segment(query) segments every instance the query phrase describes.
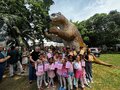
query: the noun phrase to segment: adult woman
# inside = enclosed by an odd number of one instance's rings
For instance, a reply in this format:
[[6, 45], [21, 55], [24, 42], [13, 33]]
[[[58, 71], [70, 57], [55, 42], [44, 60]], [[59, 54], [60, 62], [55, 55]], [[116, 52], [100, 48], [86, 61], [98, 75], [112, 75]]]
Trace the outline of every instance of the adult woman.
[[97, 64], [106, 66], [111, 67], [112, 65], [104, 62], [95, 57], [94, 54], [93, 55], [88, 47], [87, 52], [87, 53], [85, 57], [86, 59], [86, 68], [85, 66], [86, 72], [86, 76], [88, 80], [88, 82], [93, 82], [92, 79], [92, 63], [96, 63]]
[[28, 62], [29, 52], [28, 53], [27, 48], [23, 48], [22, 56], [22, 60], [23, 70], [26, 71], [27, 66]]

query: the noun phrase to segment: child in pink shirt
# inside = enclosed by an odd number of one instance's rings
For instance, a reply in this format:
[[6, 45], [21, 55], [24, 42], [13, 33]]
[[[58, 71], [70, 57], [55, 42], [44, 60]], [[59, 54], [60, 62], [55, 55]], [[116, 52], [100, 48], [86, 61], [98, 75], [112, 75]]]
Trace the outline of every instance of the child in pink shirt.
[[66, 66], [66, 59], [64, 57], [62, 60], [63, 65], [61, 70], [62, 72], [62, 80], [64, 89], [66, 90], [66, 79], [68, 78], [68, 74]]
[[50, 59], [49, 57], [49, 65], [48, 74], [49, 80], [49, 84], [48, 88], [52, 85], [54, 87], [55, 87], [54, 84], [54, 80], [53, 80], [55, 76], [55, 71], [54, 73], [55, 67], [54, 61], [52, 56]]
[[41, 90], [42, 88], [42, 84], [44, 72], [44, 68], [42, 60], [42, 55], [40, 55], [39, 58], [35, 63], [36, 74], [37, 78], [37, 82], [38, 90]]
[[67, 59], [66, 66], [68, 74], [68, 79], [67, 77], [68, 85], [68, 90], [74, 89], [73, 88], [73, 80], [74, 76], [73, 63], [71, 59], [69, 57], [69, 56], [65, 58]]
[[75, 74], [76, 82], [76, 86], [77, 90], [78, 90], [78, 82], [80, 79], [82, 90], [85, 90], [85, 87], [83, 77], [83, 73], [82, 68], [81, 59], [80, 55], [77, 55], [76, 60], [74, 63]]
[[83, 81], [85, 85], [86, 86], [90, 88], [90, 87], [86, 79], [86, 75], [85, 66], [85, 56], [83, 55], [81, 55], [81, 62], [83, 75]]
[[53, 54], [51, 49], [49, 49], [47, 55], [48, 59], [49, 58], [53, 57]]
[[59, 56], [58, 61], [55, 62], [55, 64], [57, 71], [58, 80], [60, 84], [60, 87], [63, 87], [62, 82], [62, 65], [63, 67], [62, 58], [62, 54], [60, 52]]
[[46, 87], [48, 85], [47, 81], [48, 83], [48, 74], [47, 74], [49, 63], [47, 57], [47, 56], [44, 52], [43, 56], [42, 60], [43, 60], [44, 67], [44, 71], [43, 80]]
[[59, 57], [58, 56], [58, 52], [55, 53], [53, 59], [54, 57], [54, 61], [58, 61]]

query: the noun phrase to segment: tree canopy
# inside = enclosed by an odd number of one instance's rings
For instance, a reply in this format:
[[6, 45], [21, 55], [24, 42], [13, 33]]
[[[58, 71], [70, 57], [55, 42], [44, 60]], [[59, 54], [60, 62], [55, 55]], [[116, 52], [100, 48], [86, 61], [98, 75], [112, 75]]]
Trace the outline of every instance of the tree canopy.
[[[7, 34], [11, 39], [7, 42], [10, 43], [12, 42], [17, 45], [21, 45], [28, 46], [28, 44], [27, 40], [29, 39], [33, 41], [34, 43], [35, 39], [37, 39], [41, 41], [42, 41], [43, 37], [42, 32], [43, 29], [48, 28], [49, 24], [49, 16], [48, 12], [50, 7], [54, 2], [51, 0], [0, 0], [0, 32], [2, 33], [1, 38], [2, 41], [4, 36], [5, 37]], [[3, 34], [3, 32], [7, 32]]]
[[82, 35], [83, 38], [87, 45], [88, 44], [90, 46], [99, 46], [103, 45], [112, 46], [116, 44], [120, 43], [120, 12], [119, 12], [115, 10], [112, 11], [111, 10], [109, 14], [104, 13], [98, 14], [96, 14], [88, 19], [84, 21], [80, 22], [76, 21], [78, 22], [74, 22], [76, 26], [77, 26], [79, 30]]

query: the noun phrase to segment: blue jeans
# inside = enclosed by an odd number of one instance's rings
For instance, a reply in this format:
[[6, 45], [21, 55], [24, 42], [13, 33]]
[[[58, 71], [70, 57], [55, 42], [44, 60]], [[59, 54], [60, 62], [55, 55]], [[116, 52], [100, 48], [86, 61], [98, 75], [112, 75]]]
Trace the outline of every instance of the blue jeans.
[[29, 64], [29, 80], [36, 80], [37, 76], [36, 78], [36, 72], [35, 67], [32, 66], [32, 64]]
[[1, 81], [3, 76], [5, 67], [5, 63], [0, 63], [0, 81]]

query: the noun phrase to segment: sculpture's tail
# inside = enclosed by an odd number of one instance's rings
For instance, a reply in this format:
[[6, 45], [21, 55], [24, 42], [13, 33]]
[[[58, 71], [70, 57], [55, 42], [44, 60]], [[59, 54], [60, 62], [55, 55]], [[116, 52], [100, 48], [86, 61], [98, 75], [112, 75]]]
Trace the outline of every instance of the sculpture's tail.
[[109, 64], [100, 60], [94, 56], [94, 61], [91, 61], [97, 64], [106, 66], [111, 67], [114, 65], [110, 64]]
[[100, 65], [109, 66], [107, 67], [112, 67], [113, 65], [107, 63], [100, 60], [96, 60], [93, 62]]

